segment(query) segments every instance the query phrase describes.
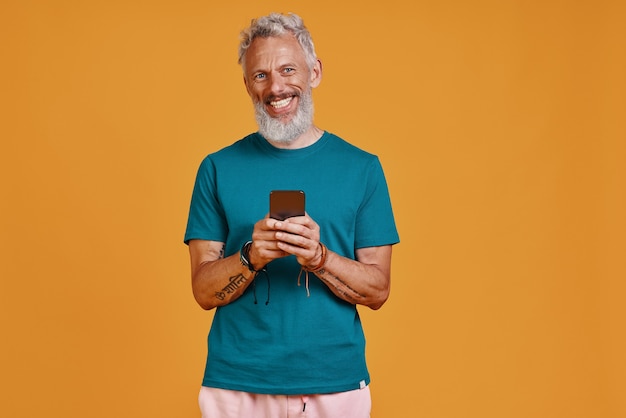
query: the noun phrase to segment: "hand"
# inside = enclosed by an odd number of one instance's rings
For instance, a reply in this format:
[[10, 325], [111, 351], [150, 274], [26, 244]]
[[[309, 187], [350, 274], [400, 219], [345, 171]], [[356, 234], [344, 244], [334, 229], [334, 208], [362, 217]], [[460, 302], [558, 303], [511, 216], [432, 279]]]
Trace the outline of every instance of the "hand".
[[278, 242], [275, 236], [275, 230], [274, 225], [277, 220], [270, 218], [268, 213], [266, 217], [258, 221], [254, 226], [252, 237], [252, 244], [249, 251], [249, 261], [256, 270], [260, 270], [267, 264], [275, 259], [281, 258], [290, 255], [278, 247]]
[[318, 224], [306, 214], [303, 216], [289, 218], [283, 221], [271, 220], [270, 224], [274, 231], [274, 236], [277, 248], [287, 254], [295, 255], [298, 263], [304, 266], [314, 266], [318, 264], [321, 257], [321, 249], [319, 244], [320, 238], [320, 229]]

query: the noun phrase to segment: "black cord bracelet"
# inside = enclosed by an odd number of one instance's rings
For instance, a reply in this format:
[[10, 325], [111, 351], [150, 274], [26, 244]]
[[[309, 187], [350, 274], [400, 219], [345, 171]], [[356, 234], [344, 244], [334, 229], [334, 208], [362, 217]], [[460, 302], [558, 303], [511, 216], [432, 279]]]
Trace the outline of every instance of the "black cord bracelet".
[[249, 259], [249, 254], [250, 248], [252, 244], [252, 241], [248, 241], [242, 245], [240, 252], [240, 260], [243, 266], [247, 267], [251, 272], [256, 273], [257, 273], [263, 270], [263, 269], [259, 270], [255, 270]]

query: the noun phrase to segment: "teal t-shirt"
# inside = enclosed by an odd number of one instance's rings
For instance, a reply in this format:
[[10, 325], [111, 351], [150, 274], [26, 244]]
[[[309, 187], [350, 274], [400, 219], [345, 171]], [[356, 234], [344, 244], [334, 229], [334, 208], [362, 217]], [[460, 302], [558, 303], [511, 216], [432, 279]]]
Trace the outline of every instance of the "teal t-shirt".
[[[225, 242], [225, 257], [238, 252], [244, 242], [250, 240], [254, 224], [269, 213], [269, 194], [271, 190], [304, 190], [306, 197], [306, 212], [320, 227], [321, 240], [330, 250], [354, 260], [357, 248], [395, 244], [399, 241], [383, 170], [377, 157], [361, 150], [332, 134], [326, 132], [317, 142], [306, 148], [292, 150], [275, 148], [256, 132], [205, 158], [199, 168], [192, 197], [185, 242], [196, 239]], [[339, 299], [313, 274], [309, 274], [310, 297], [303, 286], [298, 286], [299, 263], [292, 256], [270, 262], [267, 267], [267, 278], [260, 273], [239, 299], [216, 310], [208, 339], [208, 353], [203, 386], [267, 394], [315, 394], [339, 392], [356, 389], [370, 383], [370, 379], [365, 360], [365, 339], [356, 306]]]

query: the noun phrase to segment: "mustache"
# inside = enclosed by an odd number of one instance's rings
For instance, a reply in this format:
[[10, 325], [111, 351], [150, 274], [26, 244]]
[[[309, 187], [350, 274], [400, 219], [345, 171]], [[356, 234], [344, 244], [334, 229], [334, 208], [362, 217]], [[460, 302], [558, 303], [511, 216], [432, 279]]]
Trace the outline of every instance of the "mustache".
[[288, 98], [295, 97], [300, 97], [300, 93], [296, 92], [289, 92], [279, 95], [271, 95], [267, 96], [263, 99], [263, 103], [266, 104], [270, 104], [271, 102], [278, 101]]

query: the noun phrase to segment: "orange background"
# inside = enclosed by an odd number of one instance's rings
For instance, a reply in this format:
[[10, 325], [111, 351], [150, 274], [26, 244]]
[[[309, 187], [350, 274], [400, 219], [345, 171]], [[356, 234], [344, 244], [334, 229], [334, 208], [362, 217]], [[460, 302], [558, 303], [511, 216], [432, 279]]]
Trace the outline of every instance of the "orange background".
[[621, 1], [424, 1], [344, 2], [244, 1], [220, 3], [194, 0], [156, 1], [4, 0], [0, 6], [1, 101], [0, 206], [0, 417], [198, 417], [196, 398], [204, 363], [206, 334], [213, 313], [201, 311], [191, 296], [187, 249], [182, 242], [193, 178], [202, 157], [256, 129], [236, 58], [238, 33], [253, 17], [275, 10], [301, 13], [312, 33], [326, 73], [315, 94], [317, 124], [380, 156], [386, 171], [402, 241], [394, 250], [392, 296], [380, 312], [361, 310], [368, 337], [368, 357], [373, 378], [374, 418], [625, 417], [626, 413], [625, 279], [626, 275], [626, 9]]

